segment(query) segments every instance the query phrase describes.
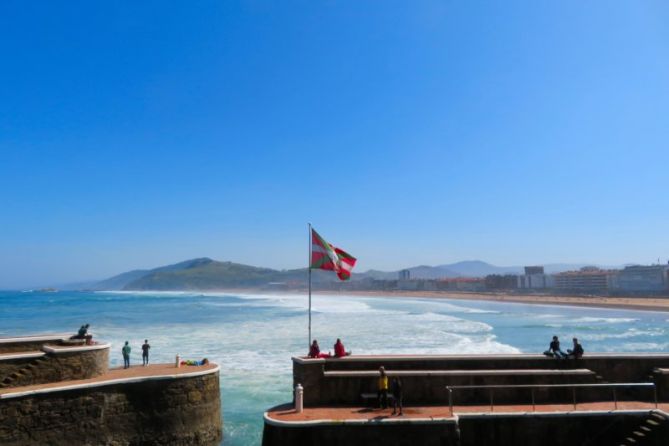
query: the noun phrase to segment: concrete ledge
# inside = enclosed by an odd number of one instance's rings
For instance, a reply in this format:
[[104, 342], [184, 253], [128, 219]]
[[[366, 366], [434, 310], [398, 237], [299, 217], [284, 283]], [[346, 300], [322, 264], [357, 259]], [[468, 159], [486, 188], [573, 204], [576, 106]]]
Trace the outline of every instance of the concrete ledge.
[[9, 337], [0, 337], [0, 344], [17, 343], [28, 342], [38, 342], [59, 341], [64, 339], [68, 339], [73, 334], [55, 334], [39, 335], [31, 336]]
[[[296, 356], [292, 357], [292, 361], [299, 364], [336, 363], [378, 361], [390, 362], [423, 361], [464, 360], [462, 359], [483, 361], [499, 359], [519, 360], [536, 359], [542, 359], [548, 361], [561, 361], [561, 360], [540, 354], [507, 354], [483, 355], [470, 354], [468, 355], [354, 355], [338, 358], [312, 358]], [[669, 354], [655, 353], [589, 353], [581, 359], [572, 361], [579, 361], [583, 359], [594, 358], [616, 358], [627, 359], [631, 358], [660, 359], [669, 359]]]
[[82, 352], [98, 350], [103, 349], [107, 349], [111, 347], [111, 343], [104, 343], [102, 344], [98, 344], [79, 346], [74, 347], [66, 346], [50, 346], [46, 345], [42, 347], [42, 350], [47, 353], [55, 354], [59, 354], [77, 352]]
[[[562, 370], [556, 369], [515, 369], [485, 370], [480, 370], [386, 370], [387, 376], [493, 376], [505, 376], [510, 375], [514, 376], [551, 375], [556, 375], [560, 376], [569, 375], [594, 375], [595, 373], [588, 369], [566, 369]], [[329, 378], [338, 377], [342, 378], [351, 377], [379, 377], [379, 370], [365, 370], [363, 371], [323, 371], [324, 377]]]
[[669, 374], [669, 368], [656, 368], [652, 370], [654, 371], [652, 372], [659, 374], [665, 375]]
[[263, 415], [265, 423], [274, 426], [296, 428], [302, 427], [323, 426], [334, 425], [338, 426], [343, 425], [377, 425], [381, 424], [386, 425], [391, 424], [395, 425], [399, 424], [408, 425], [443, 424], [456, 424], [458, 420], [458, 416], [443, 418], [434, 417], [426, 418], [408, 418], [404, 419], [398, 418], [366, 419], [332, 419], [301, 421], [289, 421], [277, 420], [271, 417], [267, 411]]
[[0, 400], [43, 394], [67, 391], [93, 388], [109, 386], [120, 384], [125, 384], [138, 383], [150, 381], [168, 380], [188, 378], [201, 376], [209, 374], [213, 374], [220, 371], [220, 366], [216, 364], [214, 368], [203, 370], [176, 374], [143, 376], [90, 382], [59, 386], [42, 388], [16, 392], [0, 393]]
[[47, 354], [43, 352], [36, 351], [34, 352], [28, 352], [14, 353], [0, 354], [0, 361], [4, 360], [25, 359], [29, 359], [41, 357]]

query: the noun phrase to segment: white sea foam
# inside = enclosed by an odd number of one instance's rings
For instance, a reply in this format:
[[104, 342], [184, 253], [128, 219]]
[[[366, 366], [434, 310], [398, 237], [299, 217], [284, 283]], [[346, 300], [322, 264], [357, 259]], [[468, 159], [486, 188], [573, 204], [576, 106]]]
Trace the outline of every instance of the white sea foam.
[[605, 323], [609, 324], [620, 323], [628, 323], [640, 320], [636, 318], [618, 318], [612, 317], [608, 318], [596, 317], [581, 317], [573, 320], [572, 322], [599, 323]]
[[660, 329], [646, 330], [639, 330], [634, 328], [630, 328], [622, 332], [598, 333], [593, 333], [589, 332], [583, 333], [578, 336], [581, 340], [592, 341], [601, 341], [609, 339], [624, 339], [645, 336], [651, 337], [662, 336], [664, 335], [664, 331]]

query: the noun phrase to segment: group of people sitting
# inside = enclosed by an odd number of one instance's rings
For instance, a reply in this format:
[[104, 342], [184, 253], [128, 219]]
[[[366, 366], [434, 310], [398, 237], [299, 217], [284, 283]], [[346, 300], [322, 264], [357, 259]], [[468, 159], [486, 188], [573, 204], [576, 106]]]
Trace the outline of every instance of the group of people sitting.
[[573, 338], [573, 349], [568, 349], [566, 353], [561, 350], [559, 340], [557, 336], [553, 336], [552, 340], [547, 351], [544, 352], [544, 355], [560, 359], [570, 358], [571, 359], [578, 359], [582, 357], [584, 353], [584, 350], [581, 344], [579, 343], [577, 338]]
[[[333, 356], [330, 352], [326, 353], [322, 353], [319, 346], [318, 341], [314, 339], [310, 347], [308, 355], [309, 358], [329, 358]], [[341, 340], [338, 337], [334, 346], [334, 357], [338, 358], [351, 355], [350, 351], [347, 352]]]

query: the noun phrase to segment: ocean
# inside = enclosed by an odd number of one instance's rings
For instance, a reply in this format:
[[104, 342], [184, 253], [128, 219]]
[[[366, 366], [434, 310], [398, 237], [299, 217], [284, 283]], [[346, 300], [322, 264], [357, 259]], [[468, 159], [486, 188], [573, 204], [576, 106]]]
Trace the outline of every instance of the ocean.
[[[291, 356], [305, 354], [307, 350], [307, 295], [271, 295], [226, 293], [32, 292], [0, 292], [0, 337], [51, 332], [75, 332], [83, 323], [89, 323], [96, 339], [112, 342], [111, 366], [122, 366], [121, 346], [127, 339], [133, 348], [131, 364], [141, 364], [141, 342], [149, 338], [153, 362], [173, 362], [177, 353], [184, 359], [208, 358], [221, 366], [220, 378], [224, 421], [224, 442], [225, 446], [260, 445], [262, 435], [262, 414], [269, 406], [291, 401]], [[337, 336], [353, 354], [421, 354], [544, 352], [554, 334], [559, 336], [565, 351], [574, 336], [580, 339], [587, 352], [667, 352], [669, 348], [669, 313], [443, 299], [383, 297], [361, 297], [319, 294], [313, 296], [313, 334], [324, 351], [331, 350]]]

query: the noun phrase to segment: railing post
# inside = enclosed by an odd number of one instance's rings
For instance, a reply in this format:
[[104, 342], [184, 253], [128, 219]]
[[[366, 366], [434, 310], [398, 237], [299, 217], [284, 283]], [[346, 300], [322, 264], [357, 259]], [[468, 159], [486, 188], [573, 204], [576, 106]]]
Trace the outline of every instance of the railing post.
[[658, 408], [658, 404], [657, 389], [655, 384], [653, 384], [654, 400], [656, 410]]
[[490, 388], [490, 402], [491, 412], [495, 411], [494, 410], [493, 397], [493, 388]]
[[572, 387], [572, 391], [573, 403], [574, 410], [576, 410], [576, 388], [574, 387]]
[[613, 393], [614, 403], [614, 407], [617, 411], [618, 407], [617, 396], [616, 387], [613, 387]]
[[452, 417], [453, 415], [453, 392], [452, 388], [448, 387], [449, 399], [449, 404], [451, 415]]
[[531, 397], [532, 401], [533, 411], [536, 411], [535, 396], [534, 387], [532, 387], [531, 390]]

